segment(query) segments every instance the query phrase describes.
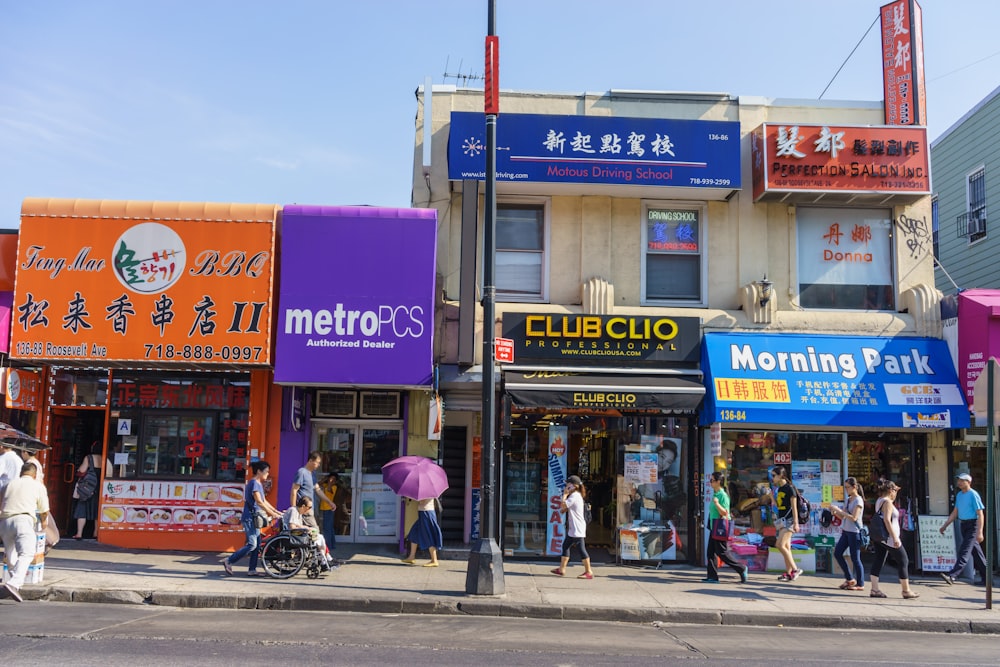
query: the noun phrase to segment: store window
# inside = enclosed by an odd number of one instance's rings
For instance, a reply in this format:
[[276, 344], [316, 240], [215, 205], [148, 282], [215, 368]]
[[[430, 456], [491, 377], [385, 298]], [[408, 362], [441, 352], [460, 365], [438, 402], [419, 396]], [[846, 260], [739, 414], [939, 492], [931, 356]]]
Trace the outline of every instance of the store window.
[[895, 294], [893, 278], [892, 228], [891, 210], [883, 209], [798, 207], [796, 212], [799, 286], [799, 300], [802, 307], [822, 309], [893, 310], [895, 306]]
[[55, 368], [51, 385], [51, 405], [61, 407], [105, 407], [107, 403], [108, 371], [92, 371], [64, 368]]
[[110, 455], [114, 477], [124, 479], [166, 479], [189, 478], [219, 481], [242, 481], [245, 477], [249, 423], [249, 376], [181, 376], [116, 374], [112, 382], [111, 403]]
[[979, 241], [986, 236], [987, 209], [986, 202], [985, 169], [981, 167], [967, 176], [967, 230], [969, 243]]
[[643, 245], [642, 266], [643, 304], [677, 304], [694, 306], [704, 305], [705, 283], [705, 207], [685, 205], [662, 205], [647, 202], [644, 206], [642, 241]]
[[539, 411], [513, 414], [510, 437], [504, 440], [503, 482], [504, 550], [513, 555], [557, 556], [562, 518], [551, 510], [549, 486], [557, 483], [548, 461], [551, 442], [560, 444], [551, 450], [560, 458], [564, 474], [581, 476], [594, 517], [587, 531], [588, 549], [598, 558], [644, 561], [687, 561], [690, 555], [689, 532], [689, 419], [677, 416], [621, 413], [564, 415]]
[[545, 301], [547, 297], [548, 256], [547, 251], [548, 226], [547, 221], [547, 203], [531, 202], [510, 202], [498, 203], [497, 208], [495, 238], [496, 247], [495, 262], [495, 279], [498, 301]]

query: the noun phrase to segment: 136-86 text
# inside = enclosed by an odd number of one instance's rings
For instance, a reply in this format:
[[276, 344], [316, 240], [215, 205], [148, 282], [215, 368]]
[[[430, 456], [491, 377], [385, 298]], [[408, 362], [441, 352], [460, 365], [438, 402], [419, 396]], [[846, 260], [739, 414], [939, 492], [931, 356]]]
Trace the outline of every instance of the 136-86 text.
[[216, 361], [258, 361], [262, 352], [262, 346], [236, 346], [187, 345], [181, 346], [158, 344], [145, 344], [145, 358], [150, 359], [174, 359]]

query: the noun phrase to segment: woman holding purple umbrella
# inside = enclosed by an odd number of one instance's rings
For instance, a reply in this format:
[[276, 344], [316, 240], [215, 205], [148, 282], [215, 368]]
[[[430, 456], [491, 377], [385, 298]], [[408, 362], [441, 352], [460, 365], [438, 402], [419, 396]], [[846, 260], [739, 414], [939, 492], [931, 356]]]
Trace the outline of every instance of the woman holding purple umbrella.
[[410, 551], [408, 557], [402, 559], [404, 563], [415, 565], [417, 548], [429, 550], [430, 560], [424, 567], [439, 567], [438, 550], [443, 547], [443, 539], [441, 530], [438, 523], [436, 506], [439, 501], [435, 498], [429, 498], [418, 501], [418, 518], [409, 531], [407, 538], [410, 542]]

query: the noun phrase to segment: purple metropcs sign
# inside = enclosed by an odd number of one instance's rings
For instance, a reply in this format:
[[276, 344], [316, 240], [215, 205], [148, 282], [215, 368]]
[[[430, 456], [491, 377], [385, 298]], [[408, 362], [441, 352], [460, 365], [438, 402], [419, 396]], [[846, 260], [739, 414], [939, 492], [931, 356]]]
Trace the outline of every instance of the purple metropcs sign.
[[417, 386], [431, 384], [437, 219], [435, 210], [362, 207], [293, 206], [284, 206], [281, 233], [282, 240], [275, 376], [276, 383], [312, 385]]

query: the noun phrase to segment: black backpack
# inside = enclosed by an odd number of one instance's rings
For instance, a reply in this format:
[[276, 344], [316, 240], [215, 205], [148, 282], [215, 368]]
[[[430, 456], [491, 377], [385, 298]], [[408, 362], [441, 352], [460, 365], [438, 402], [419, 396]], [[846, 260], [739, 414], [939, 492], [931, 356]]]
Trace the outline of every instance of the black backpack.
[[809, 502], [799, 490], [793, 486], [797, 500], [798, 520], [799, 524], [809, 522], [811, 511], [811, 507]]

